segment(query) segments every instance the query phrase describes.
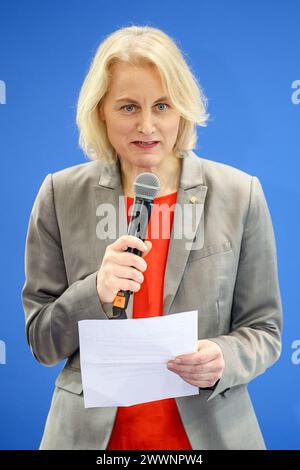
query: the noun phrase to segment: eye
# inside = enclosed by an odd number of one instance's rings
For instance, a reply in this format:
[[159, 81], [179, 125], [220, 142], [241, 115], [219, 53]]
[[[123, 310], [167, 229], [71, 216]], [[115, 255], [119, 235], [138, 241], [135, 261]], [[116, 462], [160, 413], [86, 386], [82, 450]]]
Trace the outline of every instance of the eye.
[[[157, 106], [159, 105], [166, 106], [168, 109], [169, 107], [169, 105], [165, 103], [158, 103]], [[165, 109], [166, 109], [166, 108], [165, 107]], [[163, 108], [163, 110], [164, 110], [164, 109]]]
[[[133, 104], [129, 104], [122, 106], [120, 109], [130, 108], [131, 107], [135, 108], [136, 106]], [[167, 106], [165, 107], [169, 108], [169, 105], [165, 103], [158, 103], [154, 106]], [[166, 108], [162, 109], [159, 110], [164, 111]], [[130, 110], [129, 113], [131, 113]], [[127, 110], [128, 112], [128, 109]]]
[[120, 109], [124, 109], [130, 107], [135, 107], [135, 105], [133, 104], [127, 104], [129, 105], [125, 105], [120, 108]]

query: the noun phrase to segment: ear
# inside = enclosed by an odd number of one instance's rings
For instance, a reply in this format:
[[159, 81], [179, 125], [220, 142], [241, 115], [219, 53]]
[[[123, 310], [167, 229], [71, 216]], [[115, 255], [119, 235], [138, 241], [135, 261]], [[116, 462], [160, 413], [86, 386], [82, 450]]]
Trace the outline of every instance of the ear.
[[99, 103], [98, 107], [98, 111], [100, 119], [104, 121], [105, 121], [105, 119], [103, 109], [103, 103]]

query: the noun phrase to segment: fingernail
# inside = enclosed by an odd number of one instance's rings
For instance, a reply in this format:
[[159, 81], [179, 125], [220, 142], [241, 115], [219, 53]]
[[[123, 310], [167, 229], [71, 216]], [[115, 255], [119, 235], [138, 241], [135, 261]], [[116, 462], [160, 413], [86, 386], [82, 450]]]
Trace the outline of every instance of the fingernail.
[[177, 363], [181, 363], [181, 359], [175, 359], [176, 364]]

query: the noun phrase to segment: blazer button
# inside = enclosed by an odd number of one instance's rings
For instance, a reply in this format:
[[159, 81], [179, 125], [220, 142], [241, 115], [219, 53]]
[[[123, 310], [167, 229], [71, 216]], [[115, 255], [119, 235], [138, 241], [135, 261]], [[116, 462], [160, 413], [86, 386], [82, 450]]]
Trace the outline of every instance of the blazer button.
[[197, 197], [193, 196], [190, 197], [190, 202], [193, 204], [197, 202]]

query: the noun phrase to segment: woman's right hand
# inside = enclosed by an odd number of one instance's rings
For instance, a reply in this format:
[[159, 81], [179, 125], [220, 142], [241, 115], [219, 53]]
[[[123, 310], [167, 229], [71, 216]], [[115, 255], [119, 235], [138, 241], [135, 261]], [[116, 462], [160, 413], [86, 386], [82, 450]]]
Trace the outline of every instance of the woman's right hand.
[[[144, 279], [143, 273], [147, 268], [147, 264], [143, 257], [148, 254], [152, 247], [152, 244], [149, 240], [144, 242], [140, 239], [131, 235], [123, 235], [107, 247], [99, 270], [97, 274], [97, 290], [101, 303], [111, 303], [115, 300], [116, 295], [119, 290], [129, 290], [136, 293], [139, 290]], [[126, 251], [128, 247], [136, 248], [144, 253], [140, 256]]]

